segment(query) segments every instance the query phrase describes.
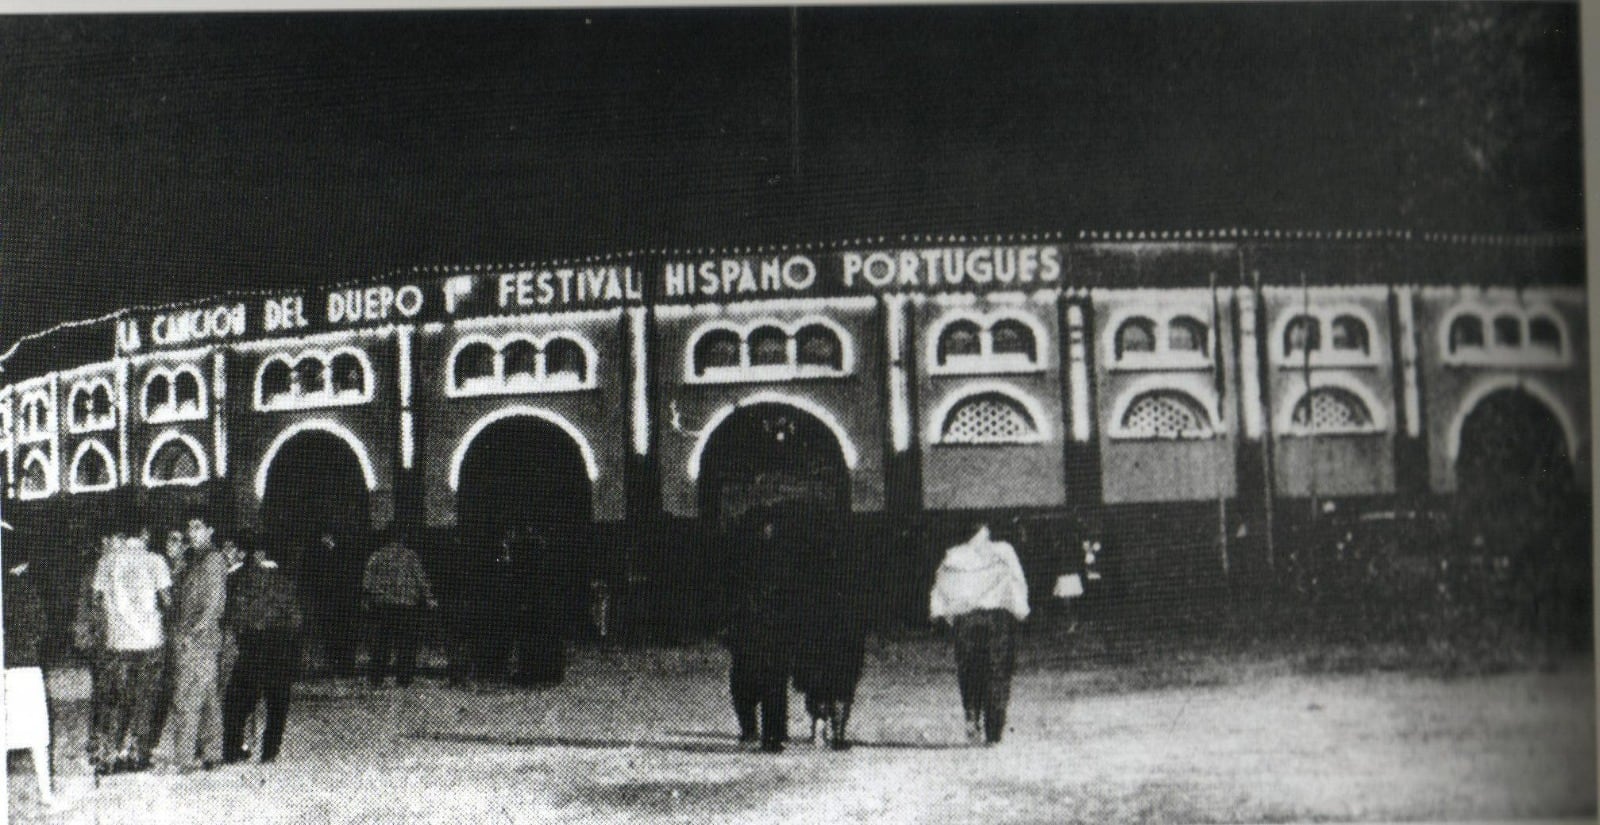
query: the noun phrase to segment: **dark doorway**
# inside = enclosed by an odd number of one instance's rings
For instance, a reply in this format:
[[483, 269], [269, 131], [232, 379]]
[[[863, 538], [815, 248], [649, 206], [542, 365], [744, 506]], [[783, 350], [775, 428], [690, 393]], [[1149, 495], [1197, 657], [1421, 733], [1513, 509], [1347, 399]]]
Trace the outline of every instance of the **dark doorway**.
[[359, 627], [360, 579], [372, 541], [368, 491], [359, 460], [349, 444], [331, 433], [311, 430], [296, 435], [283, 445], [270, 464], [262, 506], [263, 541], [270, 555], [285, 565], [296, 581], [298, 593], [310, 617], [309, 636], [323, 669], [342, 676], [353, 671]]
[[1547, 406], [1522, 391], [1506, 390], [1490, 394], [1473, 409], [1462, 425], [1457, 466], [1459, 497], [1472, 516], [1490, 521], [1548, 516], [1551, 507], [1566, 508], [1577, 491], [1574, 471], [1560, 424]]
[[721, 423], [704, 448], [698, 492], [701, 518], [722, 528], [759, 509], [819, 508], [823, 513], [847, 513], [850, 503], [850, 480], [841, 448], [832, 431], [815, 417], [785, 404], [763, 403], [740, 408]]
[[591, 570], [593, 536], [592, 487], [580, 446], [559, 426], [532, 416], [514, 416], [490, 424], [475, 437], [462, 460], [456, 497], [461, 557], [453, 567], [449, 592], [467, 647], [457, 658], [462, 677], [491, 680], [506, 677], [528, 684], [559, 682], [564, 666], [562, 643], [571, 637]]

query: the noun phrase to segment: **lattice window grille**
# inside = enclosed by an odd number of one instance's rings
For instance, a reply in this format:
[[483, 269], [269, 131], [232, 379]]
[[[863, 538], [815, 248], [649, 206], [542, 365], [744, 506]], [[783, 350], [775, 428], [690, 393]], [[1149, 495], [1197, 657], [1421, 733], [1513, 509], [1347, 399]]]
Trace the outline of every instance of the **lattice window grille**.
[[1294, 413], [1293, 422], [1299, 428], [1311, 431], [1343, 431], [1371, 428], [1372, 420], [1370, 413], [1359, 399], [1346, 392], [1331, 390], [1316, 390], [1299, 402]]
[[1171, 394], [1151, 394], [1137, 400], [1127, 409], [1121, 426], [1127, 434], [1142, 437], [1176, 438], [1181, 437], [1197, 437], [1209, 434], [1209, 428], [1194, 405]]
[[963, 402], [948, 417], [942, 440], [947, 443], [981, 444], [990, 443], [1014, 443], [1037, 438], [1037, 428], [1028, 413], [1014, 402], [995, 396], [985, 396]]

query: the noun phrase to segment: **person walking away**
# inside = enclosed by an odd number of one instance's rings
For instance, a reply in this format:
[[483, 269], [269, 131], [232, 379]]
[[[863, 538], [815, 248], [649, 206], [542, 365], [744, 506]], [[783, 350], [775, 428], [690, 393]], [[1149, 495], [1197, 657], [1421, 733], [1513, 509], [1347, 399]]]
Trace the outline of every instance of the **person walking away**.
[[55, 801], [51, 785], [50, 747], [51, 725], [43, 673], [41, 651], [46, 619], [27, 557], [24, 553], [7, 552], [8, 563], [20, 556], [24, 560], [6, 570], [0, 599], [3, 603], [3, 648], [5, 675], [3, 704], [7, 749], [28, 748], [32, 759], [42, 805], [49, 808]]
[[979, 523], [969, 540], [948, 549], [938, 569], [930, 598], [930, 618], [949, 622], [953, 629], [958, 680], [969, 743], [999, 744], [1005, 728], [1015, 656], [1015, 626], [1029, 615], [1026, 581], [1014, 548], [1008, 542], [993, 540], [987, 524]]
[[215, 529], [203, 519], [196, 517], [186, 523], [191, 559], [178, 585], [177, 616], [172, 637], [175, 667], [172, 703], [156, 754], [164, 771], [184, 772], [212, 766], [220, 760], [222, 730], [218, 672], [223, 640], [222, 620], [226, 603], [226, 587], [229, 562], [214, 542]]
[[152, 722], [159, 693], [161, 668], [164, 656], [163, 612], [170, 607], [172, 579], [165, 560], [149, 550], [146, 536], [122, 533], [98, 563], [92, 581], [94, 605], [105, 616], [109, 707], [100, 719], [100, 742], [107, 750], [100, 762], [100, 773], [148, 769]]
[[260, 754], [262, 763], [275, 761], [281, 747], [293, 685], [300, 660], [300, 638], [305, 624], [293, 582], [257, 541], [250, 549], [249, 558], [235, 579], [224, 621], [237, 638], [238, 652], [224, 700], [223, 761], [231, 764], [247, 758], [246, 727], [259, 702], [265, 702], [265, 717]]
[[804, 694], [806, 709], [811, 720], [811, 741], [816, 743], [819, 727], [823, 733], [822, 742], [836, 750], [848, 750], [847, 726], [865, 659], [865, 635], [864, 572], [855, 549], [843, 546], [837, 531], [823, 521], [800, 537], [797, 603], [797, 640], [793, 660], [795, 688]]
[[787, 739], [787, 707], [792, 647], [791, 558], [787, 548], [782, 546], [774, 518], [762, 518], [735, 563], [735, 572], [730, 589], [724, 640], [730, 652], [730, 691], [740, 730], [740, 745], [748, 747], [759, 743], [760, 750], [772, 753], [781, 752]]
[[362, 581], [362, 605], [371, 618], [371, 668], [368, 682], [375, 687], [381, 686], [392, 671], [397, 686], [409, 686], [415, 671], [422, 609], [438, 607], [430, 581], [416, 554], [391, 526], [384, 544], [367, 562]]

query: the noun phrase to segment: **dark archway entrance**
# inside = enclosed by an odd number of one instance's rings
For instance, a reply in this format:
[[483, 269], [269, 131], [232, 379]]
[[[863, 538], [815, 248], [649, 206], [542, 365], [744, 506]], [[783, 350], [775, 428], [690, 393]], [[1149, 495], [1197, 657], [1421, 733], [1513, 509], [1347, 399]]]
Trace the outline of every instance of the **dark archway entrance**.
[[321, 649], [321, 666], [340, 676], [352, 672], [359, 629], [360, 581], [365, 560], [372, 547], [369, 494], [358, 457], [344, 439], [324, 431], [310, 430], [297, 434], [284, 443], [269, 465], [262, 505], [262, 521], [267, 549], [290, 571], [311, 620], [308, 629], [313, 646]]
[[698, 495], [701, 519], [724, 528], [757, 510], [809, 508], [832, 514], [848, 512], [850, 505], [850, 481], [841, 446], [831, 430], [815, 417], [792, 406], [778, 403], [762, 403], [740, 408], [725, 419], [710, 438], [702, 453]]
[[1468, 512], [1494, 522], [1526, 516], [1543, 517], [1551, 507], [1566, 507], [1577, 491], [1575, 475], [1560, 423], [1546, 406], [1525, 392], [1505, 390], [1488, 395], [1468, 414], [1462, 426], [1457, 465], [1459, 495]]
[[572, 635], [593, 555], [592, 485], [581, 448], [563, 428], [535, 416], [519, 415], [493, 422], [474, 437], [462, 459], [457, 492], [457, 510], [460, 551], [449, 588], [465, 638], [464, 647], [452, 660], [458, 677], [494, 680], [509, 675], [515, 681], [532, 684], [560, 681], [564, 667], [562, 642]]

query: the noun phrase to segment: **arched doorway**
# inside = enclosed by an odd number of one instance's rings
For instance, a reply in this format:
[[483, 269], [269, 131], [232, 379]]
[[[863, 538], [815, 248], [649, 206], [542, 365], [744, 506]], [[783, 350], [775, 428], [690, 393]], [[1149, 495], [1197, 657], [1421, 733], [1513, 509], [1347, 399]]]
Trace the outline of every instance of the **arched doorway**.
[[338, 676], [353, 672], [359, 628], [360, 580], [373, 540], [368, 487], [359, 457], [344, 439], [324, 430], [308, 429], [291, 436], [270, 459], [263, 492], [261, 519], [268, 548], [294, 577], [299, 595], [309, 614], [308, 633], [314, 648], [320, 649], [320, 665]]
[[1565, 507], [1576, 492], [1576, 478], [1561, 424], [1551, 410], [1533, 396], [1517, 390], [1508, 389], [1492, 393], [1480, 401], [1463, 420], [1456, 468], [1459, 496], [1469, 512], [1492, 521], [1525, 515], [1545, 515], [1550, 507]]
[[460, 460], [457, 493], [459, 553], [448, 588], [462, 615], [471, 649], [462, 653], [470, 678], [498, 678], [509, 674], [514, 680], [530, 684], [560, 681], [564, 665], [560, 643], [571, 635], [591, 569], [593, 533], [592, 486], [582, 448], [561, 426], [532, 415], [512, 415], [490, 423], [472, 438]]
[[850, 479], [843, 452], [833, 432], [815, 416], [783, 403], [759, 403], [739, 408], [720, 423], [707, 442], [701, 456], [698, 490], [699, 509], [703, 520], [724, 528], [758, 509], [820, 508], [823, 512], [848, 512], [850, 503]]

